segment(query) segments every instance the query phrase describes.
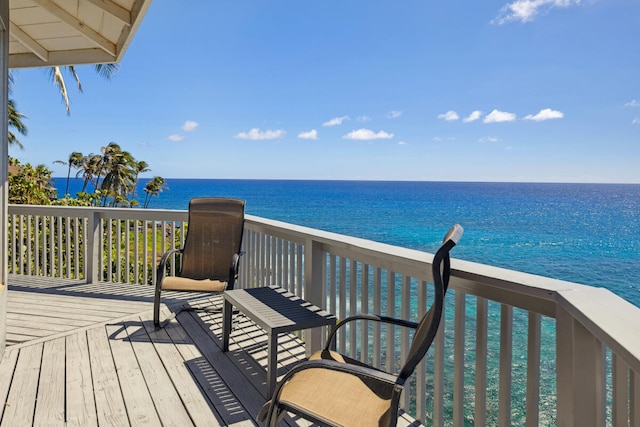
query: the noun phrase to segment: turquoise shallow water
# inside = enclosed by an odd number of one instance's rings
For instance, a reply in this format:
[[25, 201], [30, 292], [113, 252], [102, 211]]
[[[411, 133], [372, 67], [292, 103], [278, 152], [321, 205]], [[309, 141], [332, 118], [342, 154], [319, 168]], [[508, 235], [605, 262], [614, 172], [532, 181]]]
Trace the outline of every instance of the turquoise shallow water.
[[[151, 201], [150, 208], [171, 209], [187, 209], [189, 199], [193, 197], [214, 196], [236, 197], [247, 200], [247, 213], [330, 231], [432, 252], [448, 228], [456, 222], [465, 227], [464, 241], [456, 248], [455, 257], [589, 285], [605, 287], [640, 307], [640, 185], [593, 184], [501, 183], [340, 181], [218, 180], [194, 179], [167, 179], [169, 188]], [[72, 179], [70, 190], [72, 194], [81, 187], [81, 182]], [[56, 178], [58, 189], [65, 189], [65, 178]], [[145, 180], [141, 180], [138, 192], [143, 195]]]

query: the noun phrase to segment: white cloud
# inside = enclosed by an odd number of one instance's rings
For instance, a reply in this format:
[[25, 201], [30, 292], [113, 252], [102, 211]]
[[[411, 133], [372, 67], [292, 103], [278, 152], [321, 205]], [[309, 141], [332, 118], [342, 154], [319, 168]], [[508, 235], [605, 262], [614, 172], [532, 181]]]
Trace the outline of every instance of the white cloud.
[[459, 119], [459, 115], [454, 111], [449, 111], [446, 113], [438, 115], [438, 118], [447, 121], [454, 121]]
[[199, 125], [199, 123], [195, 121], [188, 120], [183, 124], [182, 129], [183, 131], [187, 132], [191, 132], [195, 130]]
[[463, 122], [466, 123], [475, 121], [481, 118], [482, 112], [483, 111], [475, 110], [467, 117], [463, 119]]
[[349, 120], [349, 116], [344, 116], [340, 117], [337, 117], [330, 120], [324, 123], [323, 124], [322, 126], [326, 127], [330, 127], [334, 126], [341, 125], [343, 121], [348, 120]]
[[547, 13], [554, 8], [565, 8], [581, 4], [583, 0], [515, 0], [502, 8], [495, 19], [490, 22], [501, 25], [508, 22], [517, 21], [524, 23], [533, 21], [538, 15]]
[[184, 140], [185, 137], [181, 135], [175, 134], [171, 134], [166, 138], [173, 142], [179, 142], [183, 140]]
[[369, 116], [363, 115], [361, 115], [356, 118], [357, 123], [358, 122], [367, 122], [371, 121], [371, 118]]
[[298, 134], [298, 138], [303, 139], [313, 140], [317, 140], [318, 136], [318, 134], [317, 130], [313, 129], [310, 131], [306, 132], [302, 132]]
[[632, 120], [632, 124], [640, 124], [640, 117], [637, 117]]
[[398, 144], [399, 145], [407, 145], [407, 142], [403, 141], [399, 141]]
[[402, 111], [397, 110], [393, 110], [389, 112], [386, 117], [389, 119], [394, 119], [399, 117], [402, 115]]
[[631, 101], [625, 104], [624, 107], [640, 107], [640, 101], [634, 99], [634, 100]]
[[498, 138], [493, 136], [488, 136], [490, 137], [484, 137], [479, 140], [481, 142], [488, 142], [492, 143], [495, 142], [499, 142], [499, 140]]
[[504, 112], [495, 109], [485, 117], [483, 123], [489, 123], [510, 122], [516, 120], [516, 115], [512, 113]]
[[525, 120], [542, 121], [553, 119], [559, 119], [564, 117], [563, 113], [559, 111], [553, 110], [547, 108], [540, 111], [535, 115], [528, 115], [524, 117]]
[[361, 129], [352, 131], [348, 134], [343, 136], [344, 139], [361, 140], [387, 139], [393, 138], [393, 134], [388, 133], [384, 131], [375, 132], [371, 130], [362, 128]]
[[287, 133], [283, 130], [268, 130], [262, 131], [257, 128], [253, 128], [248, 132], [241, 132], [234, 136], [235, 138], [253, 140], [270, 140], [277, 139], [285, 135]]
[[455, 137], [444, 137], [436, 136], [431, 139], [435, 142], [440, 142], [451, 141], [455, 141]]

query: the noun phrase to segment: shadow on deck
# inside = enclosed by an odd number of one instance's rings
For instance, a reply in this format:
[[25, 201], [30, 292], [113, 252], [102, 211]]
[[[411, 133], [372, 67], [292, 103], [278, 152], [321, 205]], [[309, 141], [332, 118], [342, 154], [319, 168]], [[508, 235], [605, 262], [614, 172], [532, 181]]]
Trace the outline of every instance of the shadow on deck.
[[[163, 315], [171, 319], [163, 329], [155, 330], [152, 320], [153, 289], [148, 286], [102, 283], [89, 285], [72, 280], [10, 276], [8, 299], [8, 345], [0, 364], [0, 426], [48, 425], [89, 426], [105, 425], [114, 426], [157, 425], [196, 426], [257, 425], [255, 417], [264, 401], [267, 338], [263, 331], [241, 314], [235, 315], [229, 353], [221, 352], [222, 313], [189, 310], [214, 305], [221, 308], [223, 299], [202, 294], [175, 293], [167, 296], [168, 307], [163, 307]], [[278, 359], [279, 377], [304, 357], [304, 345], [295, 337], [287, 334], [279, 339]], [[305, 421], [286, 417], [285, 425], [308, 425]], [[412, 421], [401, 418], [399, 425], [407, 425]]]

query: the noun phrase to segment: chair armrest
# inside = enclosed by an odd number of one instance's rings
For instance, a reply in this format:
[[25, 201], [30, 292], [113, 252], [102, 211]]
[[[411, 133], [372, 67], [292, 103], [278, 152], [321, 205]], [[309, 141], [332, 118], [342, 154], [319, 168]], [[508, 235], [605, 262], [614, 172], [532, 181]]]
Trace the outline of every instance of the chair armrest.
[[156, 288], [157, 290], [160, 286], [165, 274], [166, 263], [169, 257], [174, 254], [182, 251], [182, 249], [172, 249], [164, 252], [157, 267], [156, 284]]
[[237, 279], [239, 271], [239, 267], [240, 257], [245, 254], [242, 251], [233, 255], [229, 273], [229, 277], [226, 289], [230, 290], [234, 288], [235, 280]]
[[372, 314], [358, 314], [346, 318], [339, 322], [328, 337], [325, 346], [325, 350], [329, 350], [332, 342], [338, 330], [343, 326], [348, 323], [359, 320], [364, 320], [373, 321], [390, 324], [416, 329], [418, 327], [418, 323], [402, 319], [385, 316], [380, 316]]

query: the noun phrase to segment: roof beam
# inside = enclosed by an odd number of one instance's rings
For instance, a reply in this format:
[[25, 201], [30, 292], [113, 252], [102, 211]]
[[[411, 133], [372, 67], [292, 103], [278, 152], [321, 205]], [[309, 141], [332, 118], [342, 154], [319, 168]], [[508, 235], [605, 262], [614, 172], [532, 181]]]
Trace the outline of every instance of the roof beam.
[[131, 26], [132, 23], [131, 14], [128, 10], [122, 7], [115, 3], [111, 0], [88, 0], [89, 2], [120, 21], [126, 25]]
[[12, 37], [34, 54], [44, 62], [47, 62], [49, 53], [46, 49], [35, 40], [22, 30], [16, 25], [12, 22], [10, 22], [10, 33]]
[[115, 44], [111, 42], [94, 30], [89, 27], [82, 21], [67, 12], [52, 1], [50, 0], [32, 0], [65, 23], [73, 28], [100, 48], [111, 55], [115, 58], [117, 55]]
[[20, 68], [43, 67], [86, 64], [108, 63], [112, 63], [114, 60], [113, 56], [98, 48], [69, 51], [51, 51], [46, 63], [32, 53], [11, 54], [9, 58], [9, 68]]

